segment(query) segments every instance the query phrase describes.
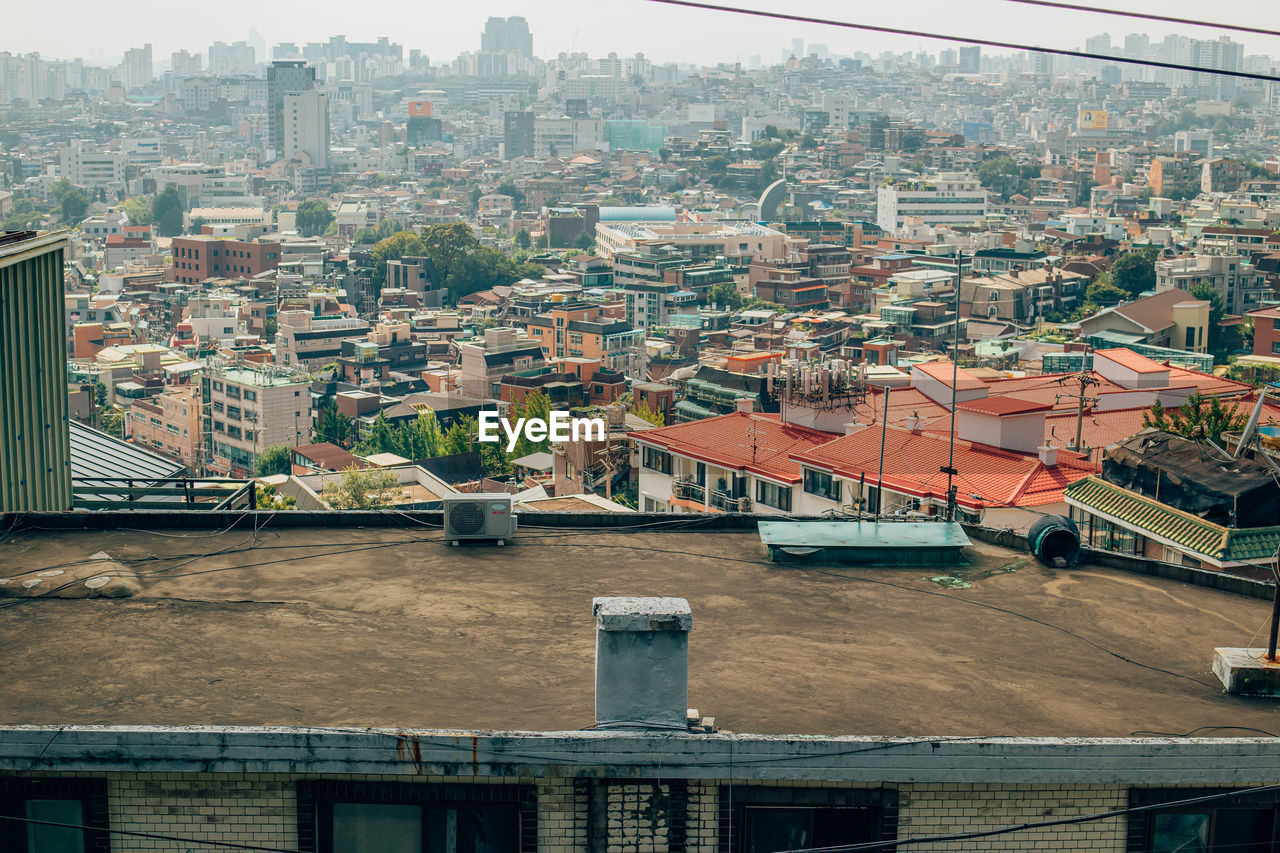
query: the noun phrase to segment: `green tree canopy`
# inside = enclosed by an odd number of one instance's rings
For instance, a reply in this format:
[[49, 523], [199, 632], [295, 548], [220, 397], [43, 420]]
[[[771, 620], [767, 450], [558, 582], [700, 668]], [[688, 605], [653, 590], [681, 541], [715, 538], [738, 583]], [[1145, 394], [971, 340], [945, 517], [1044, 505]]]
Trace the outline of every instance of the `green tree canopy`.
[[312, 199], [301, 202], [298, 206], [296, 213], [296, 222], [299, 233], [303, 236], [310, 237], [322, 235], [334, 220], [334, 216], [325, 202], [319, 199]]
[[982, 185], [998, 193], [1006, 199], [1015, 194], [1023, 191], [1025, 181], [1021, 169], [1013, 158], [1007, 155], [1003, 155], [986, 160], [978, 169], [978, 178]]
[[1112, 281], [1110, 275], [1103, 273], [1086, 288], [1086, 300], [1099, 306], [1106, 307], [1113, 306], [1129, 299], [1129, 292], [1115, 285]]
[[1135, 298], [1147, 291], [1154, 290], [1156, 282], [1154, 263], [1156, 251], [1148, 249], [1124, 253], [1116, 260], [1109, 271], [1111, 283]]
[[367, 510], [384, 509], [392, 506], [399, 493], [399, 482], [394, 472], [377, 468], [360, 468], [353, 466], [344, 471], [341, 478], [330, 480], [321, 492], [321, 497], [330, 508], [336, 510]]
[[123, 210], [129, 218], [131, 224], [140, 225], [147, 225], [152, 223], [153, 215], [151, 203], [144, 197], [136, 196], [126, 200], [123, 205]]
[[356, 436], [355, 422], [349, 417], [338, 411], [336, 401], [328, 400], [322, 405], [319, 416], [316, 421], [312, 434], [313, 441], [318, 443], [327, 442], [346, 448], [350, 447]]
[[183, 215], [185, 211], [185, 205], [175, 185], [171, 184], [158, 194], [152, 204], [153, 223], [159, 235], [170, 237], [180, 235], [182, 231]]
[[1144, 413], [1144, 425], [1189, 438], [1204, 438], [1217, 442], [1224, 432], [1234, 432], [1243, 428], [1248, 419], [1248, 413], [1240, 410], [1239, 405], [1234, 403], [1229, 407], [1218, 397], [1205, 398], [1197, 392], [1192, 394], [1184, 404], [1175, 409], [1167, 409], [1157, 400], [1148, 413]]
[[380, 292], [386, 278], [386, 261], [397, 260], [407, 256], [419, 256], [425, 254], [425, 246], [420, 236], [412, 230], [399, 232], [379, 241], [372, 251], [374, 268], [373, 281], [375, 293]]
[[60, 212], [63, 221], [69, 224], [78, 222], [84, 218], [88, 207], [88, 199], [80, 189], [72, 189], [61, 196], [59, 203]]
[[258, 457], [256, 472], [256, 476], [268, 476], [278, 474], [291, 474], [291, 452], [289, 446], [285, 444], [279, 444], [266, 447]]

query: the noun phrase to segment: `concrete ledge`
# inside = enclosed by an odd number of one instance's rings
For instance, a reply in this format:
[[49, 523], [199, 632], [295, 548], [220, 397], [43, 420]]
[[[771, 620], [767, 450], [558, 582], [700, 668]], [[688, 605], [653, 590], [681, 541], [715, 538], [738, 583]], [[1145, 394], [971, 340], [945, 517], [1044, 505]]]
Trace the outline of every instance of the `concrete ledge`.
[[1265, 660], [1266, 648], [1215, 647], [1212, 668], [1228, 693], [1235, 695], [1265, 698], [1280, 698], [1280, 664]]
[[884, 783], [919, 782], [1028, 784], [1247, 785], [1280, 781], [1280, 742], [1273, 738], [1136, 738], [1114, 739], [1052, 738], [898, 738], [783, 736], [597, 731], [531, 733], [474, 731], [220, 727], [106, 727], [0, 726], [0, 786], [5, 773], [37, 774], [49, 770], [92, 773], [117, 772], [372, 774], [412, 777], [439, 775], [459, 777], [514, 776], [523, 778], [562, 777], [798, 780]]

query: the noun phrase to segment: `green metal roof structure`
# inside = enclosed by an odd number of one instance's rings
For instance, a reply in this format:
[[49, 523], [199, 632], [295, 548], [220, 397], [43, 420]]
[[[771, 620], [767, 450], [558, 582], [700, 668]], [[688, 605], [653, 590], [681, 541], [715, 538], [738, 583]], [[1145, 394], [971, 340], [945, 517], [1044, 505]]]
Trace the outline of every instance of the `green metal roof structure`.
[[1064, 492], [1067, 503], [1121, 524], [1151, 538], [1165, 541], [1181, 549], [1204, 557], [1212, 563], [1223, 565], [1254, 562], [1274, 558], [1280, 543], [1280, 526], [1245, 528], [1230, 528], [1216, 524], [1110, 483], [1095, 474], [1071, 484]]

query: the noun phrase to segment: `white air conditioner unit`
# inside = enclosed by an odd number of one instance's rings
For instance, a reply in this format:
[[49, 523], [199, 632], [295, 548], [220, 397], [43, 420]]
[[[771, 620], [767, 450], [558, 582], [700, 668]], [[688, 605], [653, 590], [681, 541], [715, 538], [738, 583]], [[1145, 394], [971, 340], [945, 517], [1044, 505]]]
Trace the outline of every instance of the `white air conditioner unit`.
[[478, 493], [443, 496], [443, 516], [444, 538], [455, 546], [464, 540], [495, 540], [499, 546], [513, 536], [516, 529], [516, 518], [513, 512], [511, 495], [503, 493]]

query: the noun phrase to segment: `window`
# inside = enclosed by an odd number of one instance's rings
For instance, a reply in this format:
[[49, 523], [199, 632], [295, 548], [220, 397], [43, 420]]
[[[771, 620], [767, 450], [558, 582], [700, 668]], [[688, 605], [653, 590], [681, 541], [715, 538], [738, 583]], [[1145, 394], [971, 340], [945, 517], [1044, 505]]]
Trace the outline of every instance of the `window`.
[[519, 853], [537, 850], [536, 790], [533, 786], [338, 782], [302, 782], [298, 784], [299, 848], [317, 853]]
[[18, 851], [39, 851], [43, 853], [108, 853], [110, 846], [109, 836], [104, 831], [108, 825], [107, 789], [105, 781], [94, 779], [32, 779], [10, 779], [0, 791], [0, 814], [37, 820], [86, 826], [89, 830], [28, 824], [17, 821], [0, 821], [0, 849]]
[[241, 396], [239, 387], [228, 384], [226, 388], [226, 396], [233, 398], [238, 398]]
[[642, 467], [670, 475], [673, 469], [672, 458], [671, 454], [645, 445], [642, 454]]
[[[1277, 840], [1276, 821], [1279, 811], [1275, 794], [1235, 798], [1191, 808], [1133, 814], [1129, 816], [1127, 850], [1135, 853], [1269, 853]], [[1130, 792], [1130, 806], [1146, 806], [1224, 792], [1224, 789], [1135, 789]]]
[[226, 408], [226, 415], [229, 420], [241, 420], [241, 409], [236, 406], [232, 406], [228, 405]]
[[791, 508], [791, 487], [778, 485], [764, 480], [757, 480], [756, 500], [761, 503], [785, 511], [789, 512]]
[[804, 473], [804, 483], [803, 488], [805, 493], [812, 494], [833, 501], [841, 501], [841, 482], [827, 473], [805, 468]]
[[782, 850], [896, 840], [898, 818], [897, 791], [889, 789], [811, 789], [757, 788], [749, 787], [734, 787], [730, 801], [727, 790], [722, 791], [722, 802], [733, 802], [733, 808], [721, 810], [719, 832], [721, 839], [730, 838], [732, 853], [771, 853]]

